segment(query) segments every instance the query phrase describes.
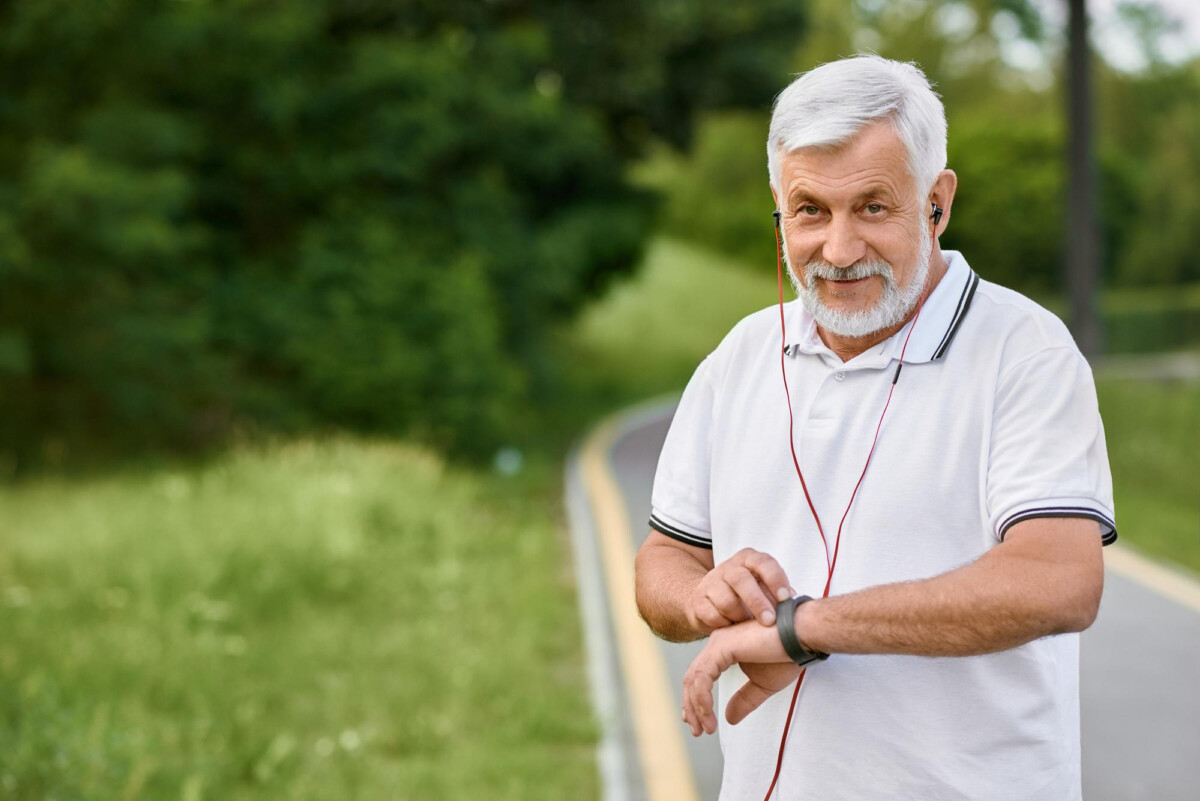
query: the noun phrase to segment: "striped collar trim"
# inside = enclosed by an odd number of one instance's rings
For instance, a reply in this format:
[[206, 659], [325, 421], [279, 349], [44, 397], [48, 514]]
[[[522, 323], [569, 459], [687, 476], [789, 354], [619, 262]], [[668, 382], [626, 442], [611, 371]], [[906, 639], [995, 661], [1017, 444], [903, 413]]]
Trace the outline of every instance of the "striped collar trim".
[[[944, 308], [937, 319], [947, 319], [943, 332], [935, 347], [926, 350], [929, 354], [928, 361], [937, 360], [945, 356], [970, 308], [980, 281], [979, 277], [967, 264], [958, 252], [947, 252], [951, 267], [926, 302], [927, 308], [939, 290], [949, 284], [948, 291], [937, 301], [949, 309], [947, 299], [954, 298], [953, 312], [949, 315], [944, 314]], [[956, 265], [960, 265], [954, 280], [948, 281]], [[931, 326], [928, 330], [937, 331], [941, 326]], [[915, 331], [914, 340], [922, 332]], [[956, 286], [957, 292], [952, 291]]]

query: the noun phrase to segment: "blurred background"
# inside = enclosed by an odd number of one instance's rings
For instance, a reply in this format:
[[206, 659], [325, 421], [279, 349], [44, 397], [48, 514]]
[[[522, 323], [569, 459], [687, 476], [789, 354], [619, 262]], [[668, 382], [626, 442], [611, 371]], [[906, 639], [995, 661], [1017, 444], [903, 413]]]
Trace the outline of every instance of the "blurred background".
[[[921, 64], [945, 100], [960, 190], [943, 246], [962, 250], [982, 277], [1027, 293], [1077, 326], [1090, 308], [1098, 336], [1090, 346], [1108, 434], [1123, 541], [1187, 569], [1200, 570], [1197, 518], [1200, 386], [1200, 8], [1187, 0], [1091, 0], [1087, 169], [1072, 174], [1068, 54], [1069, 0], [815, 0], [584, 2], [577, 0], [106, 0], [0, 0], [0, 798], [598, 798], [575, 593], [559, 508], [561, 462], [572, 442], [604, 412], [678, 388], [737, 318], [773, 302], [775, 262], [764, 146], [771, 101], [797, 71], [862, 50]], [[1071, 304], [1066, 266], [1073, 242], [1093, 236], [1071, 213], [1083, 208], [1097, 244], [1082, 262], [1095, 286]]]

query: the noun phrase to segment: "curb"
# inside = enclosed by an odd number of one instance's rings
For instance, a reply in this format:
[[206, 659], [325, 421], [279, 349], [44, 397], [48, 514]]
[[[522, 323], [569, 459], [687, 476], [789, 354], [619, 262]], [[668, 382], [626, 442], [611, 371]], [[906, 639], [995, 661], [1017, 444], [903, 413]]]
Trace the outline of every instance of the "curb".
[[610, 466], [609, 456], [614, 443], [649, 417], [658, 416], [678, 398], [654, 400], [606, 419], [588, 435], [569, 460], [567, 471], [567, 504], [571, 525], [593, 701], [602, 730], [598, 756], [605, 800], [642, 799], [646, 801], [696, 801], [698, 796], [665, 663], [658, 642], [638, 614], [634, 597], [633, 542], [626, 508]]
[[1104, 549], [1105, 564], [1107, 568], [1152, 592], [1194, 612], [1200, 613], [1200, 580], [1179, 567], [1163, 565], [1142, 555], [1128, 546], [1115, 543]]
[[607, 602], [591, 510], [579, 463], [579, 453], [576, 447], [567, 461], [564, 498], [574, 558], [573, 562], [584, 636], [585, 658], [593, 710], [601, 731], [597, 749], [597, 762], [601, 783], [603, 801], [643, 801], [644, 796], [632, 729], [627, 713], [628, 705], [622, 681]]

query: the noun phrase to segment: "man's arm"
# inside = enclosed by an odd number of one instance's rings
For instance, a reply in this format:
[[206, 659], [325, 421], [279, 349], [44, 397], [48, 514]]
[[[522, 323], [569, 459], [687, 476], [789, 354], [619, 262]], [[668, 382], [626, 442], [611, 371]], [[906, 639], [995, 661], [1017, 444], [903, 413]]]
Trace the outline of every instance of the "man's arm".
[[[968, 565], [928, 579], [874, 587], [801, 605], [796, 611], [796, 631], [807, 648], [830, 653], [882, 653], [933, 656], [967, 656], [1006, 650], [1041, 637], [1086, 629], [1096, 617], [1103, 586], [1103, 564], [1099, 526], [1092, 520], [1069, 518], [1036, 518], [1012, 526], [1004, 541]], [[684, 711], [694, 733], [715, 731], [711, 692], [714, 681], [732, 664], [788, 662], [776, 631], [757, 625], [736, 625], [715, 633], [689, 669], [684, 681]], [[732, 699], [726, 710], [731, 723], [739, 722], [771, 695], [749, 684]]]
[[1042, 636], [1081, 631], [1091, 625], [1097, 613], [1103, 587], [1103, 564], [1099, 526], [1094, 520], [1073, 518], [1036, 518], [1012, 526], [1003, 542], [972, 563], [931, 579], [879, 586], [802, 605], [797, 611], [796, 622], [800, 638], [809, 648], [830, 653], [888, 653], [933, 656], [967, 656], [1010, 649]]
[[714, 567], [712, 550], [684, 544], [652, 529], [635, 557], [635, 589], [639, 612], [654, 632], [664, 639], [674, 642], [688, 642], [706, 636], [709, 632], [698, 628], [688, 614], [688, 601], [702, 579]]
[[715, 567], [712, 550], [689, 545], [652, 530], [635, 558], [635, 588], [639, 611], [654, 632], [669, 641], [682, 642], [700, 639], [713, 631], [755, 617], [765, 626], [774, 625], [774, 609], [777, 601], [793, 593], [783, 570], [771, 556], [749, 549], [744, 549]]

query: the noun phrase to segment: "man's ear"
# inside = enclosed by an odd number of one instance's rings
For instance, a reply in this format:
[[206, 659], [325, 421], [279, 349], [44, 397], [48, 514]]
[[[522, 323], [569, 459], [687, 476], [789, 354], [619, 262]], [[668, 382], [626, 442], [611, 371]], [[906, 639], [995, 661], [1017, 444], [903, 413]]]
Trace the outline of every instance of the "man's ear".
[[940, 221], [937, 225], [934, 233], [935, 237], [940, 235], [947, 228], [957, 187], [957, 176], [953, 171], [946, 169], [939, 173], [929, 193], [929, 200], [940, 208], [942, 212]]
[[775, 204], [776, 210], [781, 210], [778, 193], [773, 183], [769, 184], [771, 191]]

